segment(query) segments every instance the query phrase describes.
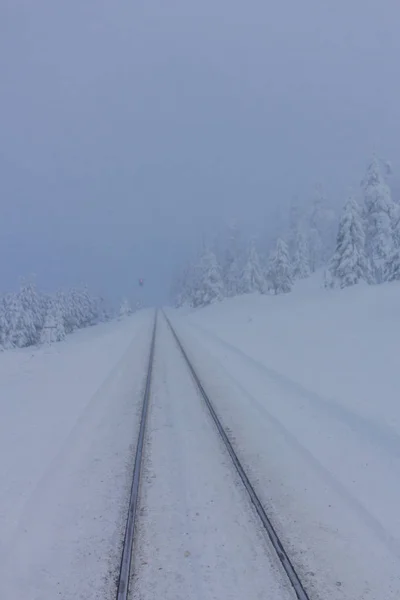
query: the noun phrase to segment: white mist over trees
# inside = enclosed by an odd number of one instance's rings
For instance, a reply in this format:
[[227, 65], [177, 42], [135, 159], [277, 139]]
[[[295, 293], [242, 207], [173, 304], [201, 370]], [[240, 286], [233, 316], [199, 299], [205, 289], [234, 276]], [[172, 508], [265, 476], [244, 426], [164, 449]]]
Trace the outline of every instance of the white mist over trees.
[[86, 288], [74, 288], [51, 295], [38, 291], [33, 281], [23, 281], [18, 292], [5, 294], [0, 299], [0, 349], [22, 348], [42, 343], [50, 343], [63, 340], [66, 334], [85, 327], [107, 320], [110, 316], [102, 298], [92, 297]]
[[307, 278], [318, 269], [325, 269], [325, 287], [344, 288], [364, 281], [370, 284], [377, 284], [400, 279], [400, 194], [393, 200], [388, 180], [391, 170], [388, 164], [374, 156], [368, 164], [357, 196], [352, 194], [344, 205], [341, 214], [337, 214], [320, 185], [316, 186], [315, 190], [309, 201], [302, 204], [297, 200], [292, 200], [285, 224], [280, 217], [276, 219], [276, 228], [266, 223], [265, 232], [258, 236], [259, 243], [252, 237], [246, 242], [246, 235], [237, 222], [229, 225], [227, 233], [218, 236], [218, 250], [208, 250], [189, 263], [175, 281], [173, 288], [174, 303], [178, 306], [186, 305], [193, 307], [204, 306], [228, 297], [249, 293], [267, 293], [280, 294], [290, 292], [295, 281]]

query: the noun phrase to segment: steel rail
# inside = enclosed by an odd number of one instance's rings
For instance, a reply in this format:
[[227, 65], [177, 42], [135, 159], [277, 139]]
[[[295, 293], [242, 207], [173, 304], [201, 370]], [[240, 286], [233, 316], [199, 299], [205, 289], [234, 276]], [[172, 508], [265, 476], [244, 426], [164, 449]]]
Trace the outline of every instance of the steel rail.
[[144, 391], [140, 425], [135, 457], [133, 476], [126, 527], [118, 581], [116, 600], [128, 600], [129, 585], [133, 548], [136, 512], [138, 501], [143, 450], [150, 395], [157, 324], [157, 312], [156, 310], [150, 348], [147, 373]]
[[262, 504], [247, 475], [225, 431], [210, 399], [201, 382], [177, 334], [165, 312], [163, 314], [196, 385], [210, 413], [217, 429], [245, 488], [268, 535], [272, 545], [277, 554], [291, 584], [298, 600], [310, 600], [309, 596], [302, 583], [275, 529]]

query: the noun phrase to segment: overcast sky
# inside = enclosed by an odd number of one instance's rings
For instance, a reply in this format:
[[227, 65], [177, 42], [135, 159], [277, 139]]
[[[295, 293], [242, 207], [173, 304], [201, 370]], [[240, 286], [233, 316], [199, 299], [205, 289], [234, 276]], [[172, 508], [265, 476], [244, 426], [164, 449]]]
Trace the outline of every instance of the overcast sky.
[[322, 181], [330, 194], [340, 199], [350, 185], [358, 185], [367, 160], [374, 150], [392, 161], [395, 171], [400, 168], [400, 34], [400, 6], [398, 0], [200, 0], [1, 0], [0, 9], [0, 289], [14, 288], [19, 276], [35, 272], [42, 286], [49, 288], [82, 280], [110, 296], [135, 292], [139, 276], [147, 278], [147, 301], [164, 300], [172, 267], [209, 224], [240, 216], [250, 225], [295, 194], [308, 195], [316, 181]]

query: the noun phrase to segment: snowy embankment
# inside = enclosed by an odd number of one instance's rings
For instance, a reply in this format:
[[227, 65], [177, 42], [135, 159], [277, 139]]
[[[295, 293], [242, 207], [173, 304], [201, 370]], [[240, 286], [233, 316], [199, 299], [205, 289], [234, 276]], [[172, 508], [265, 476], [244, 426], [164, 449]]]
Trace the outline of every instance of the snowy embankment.
[[321, 282], [318, 276], [297, 284], [293, 292], [287, 295], [271, 296], [250, 295], [237, 297], [188, 314], [186, 320], [212, 332], [275, 371], [291, 378], [308, 390], [326, 397], [363, 415], [375, 418], [377, 422], [395, 429], [400, 434], [399, 368], [400, 332], [400, 282], [377, 286], [360, 285], [342, 290], [327, 291], [321, 288]]
[[292, 294], [276, 296], [242, 296], [187, 314], [175, 312], [174, 320], [225, 425], [261, 496], [266, 504], [295, 564], [312, 595], [332, 599], [391, 599], [400, 597], [400, 521], [398, 515], [400, 500], [400, 392], [399, 377], [400, 321], [400, 285], [396, 283], [378, 286], [358, 286], [341, 291], [324, 291], [318, 278], [312, 278], [297, 285]]
[[78, 598], [93, 599], [112, 597], [115, 572], [118, 563], [131, 477], [133, 447], [138, 421], [137, 414], [147, 359], [153, 313], [143, 312], [121, 321], [99, 325], [73, 334], [64, 342], [45, 347], [8, 351], [0, 354], [0, 598], [49, 600], [60, 596], [65, 600]]

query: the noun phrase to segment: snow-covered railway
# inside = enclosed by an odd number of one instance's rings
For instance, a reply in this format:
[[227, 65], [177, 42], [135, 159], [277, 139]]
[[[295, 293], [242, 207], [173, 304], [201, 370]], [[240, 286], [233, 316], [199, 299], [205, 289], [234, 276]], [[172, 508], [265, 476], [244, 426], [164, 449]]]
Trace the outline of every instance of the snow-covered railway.
[[116, 600], [166, 598], [224, 598], [263, 597], [265, 593], [280, 600], [309, 600], [309, 596], [265, 510], [220, 421], [212, 403], [170, 320], [163, 312], [160, 318], [156, 313], [151, 343], [133, 475], [132, 486]]
[[144, 389], [142, 411], [135, 457], [131, 492], [128, 511], [124, 541], [117, 590], [117, 600], [126, 600], [128, 597], [130, 572], [132, 559], [133, 541], [135, 521], [139, 495], [140, 476], [141, 472], [142, 458], [150, 394], [156, 334], [157, 322], [157, 311], [155, 316], [152, 336], [150, 346], [149, 358], [145, 385]]

